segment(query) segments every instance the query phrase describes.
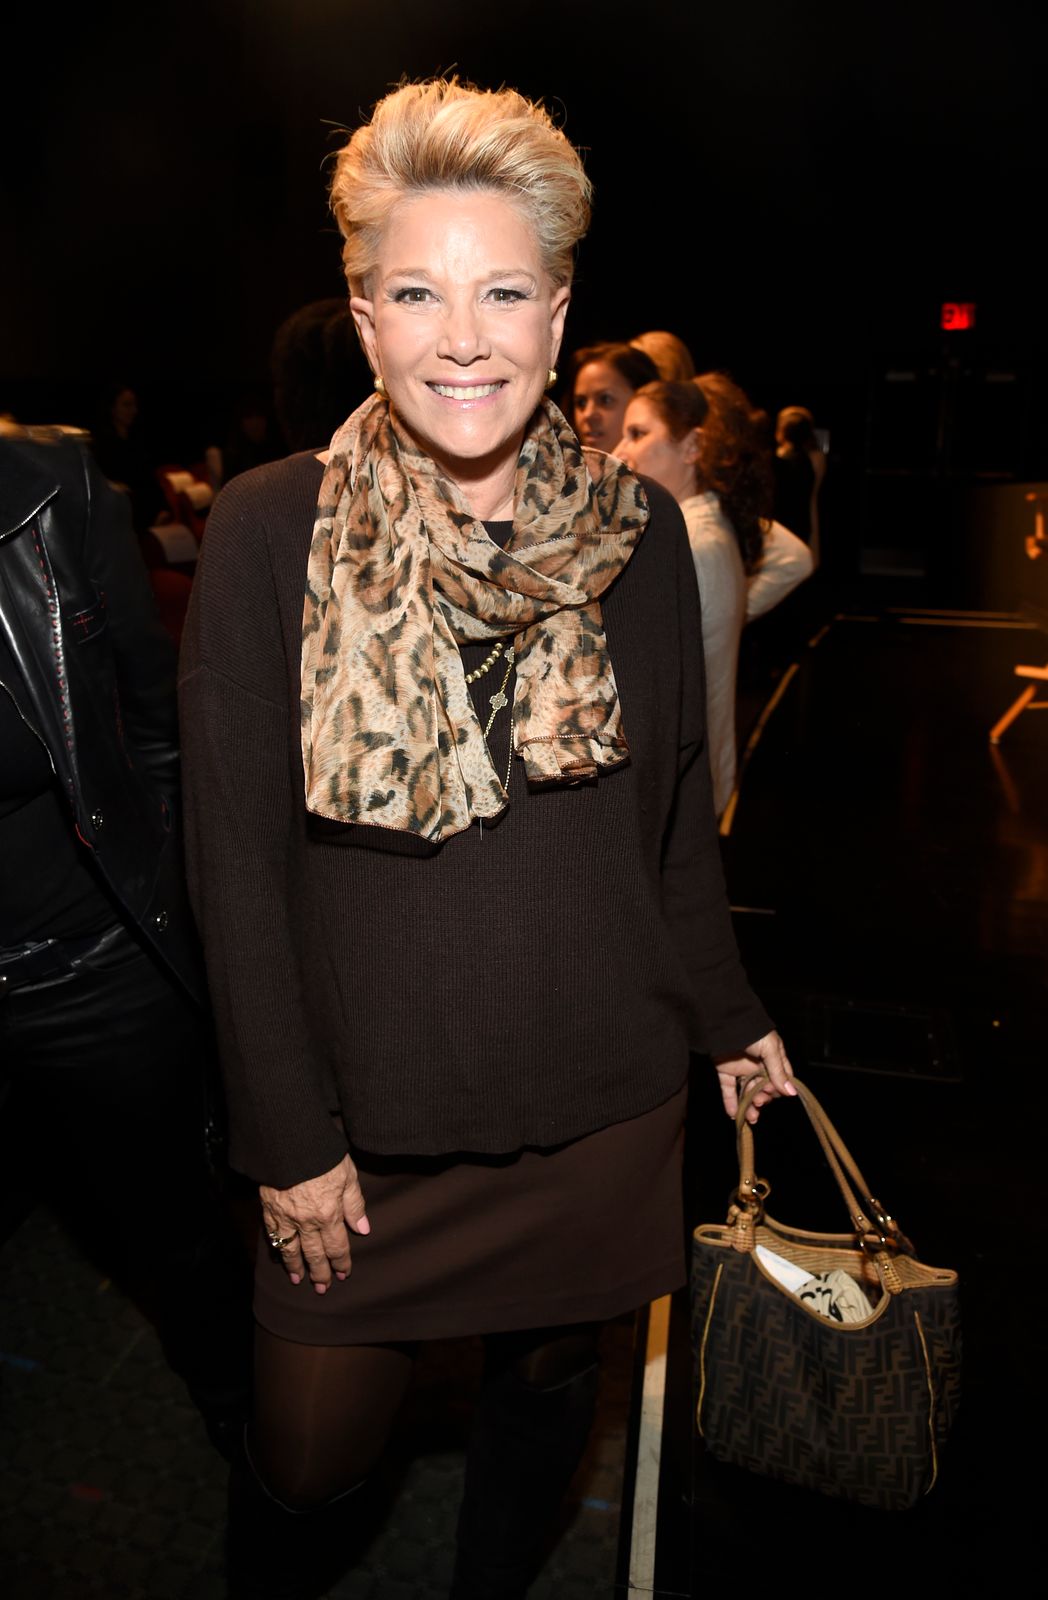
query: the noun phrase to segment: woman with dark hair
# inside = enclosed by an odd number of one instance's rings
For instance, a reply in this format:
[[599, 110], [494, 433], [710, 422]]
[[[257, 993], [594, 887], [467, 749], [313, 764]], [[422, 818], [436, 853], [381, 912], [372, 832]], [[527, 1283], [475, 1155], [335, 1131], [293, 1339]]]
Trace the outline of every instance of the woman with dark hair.
[[262, 392], [248, 389], [238, 397], [232, 409], [224, 442], [221, 447], [212, 447], [206, 457], [214, 489], [246, 471], [270, 462], [283, 452], [276, 437], [269, 401]]
[[812, 413], [800, 405], [781, 409], [776, 417], [774, 469], [775, 516], [811, 547], [815, 563], [819, 560], [818, 496], [826, 471], [826, 458], [816, 438]]
[[368, 391], [370, 376], [358, 342], [348, 304], [344, 299], [326, 298], [301, 305], [282, 322], [274, 335], [270, 353], [270, 368], [277, 421], [290, 452], [322, 447], [352, 408]]
[[658, 368], [650, 355], [630, 344], [607, 342], [581, 348], [574, 353], [569, 364], [567, 392], [569, 399], [569, 413], [580, 442], [586, 446], [608, 452], [612, 451], [621, 435], [626, 406], [634, 392], [640, 387], [659, 378]]
[[753, 407], [743, 390], [723, 372], [707, 372], [694, 379], [707, 401], [707, 419], [703, 426], [698, 473], [700, 487], [717, 501], [704, 500], [705, 515], [726, 517], [739, 542], [747, 574], [746, 622], [754, 621], [777, 605], [814, 570], [814, 556], [794, 531], [776, 518], [774, 511], [774, 479], [769, 438], [770, 425], [767, 413]]
[[706, 372], [693, 380], [706, 402], [707, 412], [700, 443], [698, 468], [703, 492], [715, 494], [719, 510], [732, 526], [746, 569], [751, 571], [760, 558], [765, 528], [771, 516], [774, 488], [767, 413], [753, 407], [744, 391], [723, 372]]
[[153, 522], [169, 520], [156, 470], [157, 461], [143, 439], [138, 395], [129, 383], [115, 381], [104, 391], [99, 415], [92, 430], [91, 443], [92, 453], [102, 473], [114, 488], [127, 496], [135, 531], [141, 538]]
[[614, 453], [635, 471], [656, 479], [676, 497], [684, 515], [700, 592], [706, 683], [708, 739], [716, 815], [722, 815], [736, 785], [735, 691], [739, 643], [744, 623], [776, 604], [811, 571], [811, 558], [804, 545], [768, 519], [771, 495], [770, 463], [763, 439], [763, 414], [753, 410], [742, 390], [721, 374], [706, 374], [691, 382], [657, 382], [641, 388], [627, 406], [623, 436]]

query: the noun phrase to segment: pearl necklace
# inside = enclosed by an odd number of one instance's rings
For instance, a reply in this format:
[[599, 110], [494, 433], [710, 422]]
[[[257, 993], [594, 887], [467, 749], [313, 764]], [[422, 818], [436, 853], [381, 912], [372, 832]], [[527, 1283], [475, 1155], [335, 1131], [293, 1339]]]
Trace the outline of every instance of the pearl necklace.
[[504, 649], [504, 641], [499, 640], [480, 666], [465, 675], [465, 681], [468, 686], [477, 681], [492, 667]]

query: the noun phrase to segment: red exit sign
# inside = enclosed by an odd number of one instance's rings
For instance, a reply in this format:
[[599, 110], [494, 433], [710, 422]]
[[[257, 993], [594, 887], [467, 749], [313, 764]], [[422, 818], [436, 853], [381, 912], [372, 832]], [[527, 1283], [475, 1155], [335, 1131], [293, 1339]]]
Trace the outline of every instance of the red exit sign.
[[972, 302], [945, 302], [941, 308], [941, 329], [945, 331], [960, 331], [974, 328], [976, 319], [976, 304]]

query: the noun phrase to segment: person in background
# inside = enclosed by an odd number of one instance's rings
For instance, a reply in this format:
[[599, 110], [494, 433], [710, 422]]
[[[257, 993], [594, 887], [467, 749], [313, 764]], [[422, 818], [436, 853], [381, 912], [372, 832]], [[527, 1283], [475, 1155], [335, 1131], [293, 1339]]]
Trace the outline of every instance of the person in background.
[[113, 487], [127, 496], [130, 504], [133, 525], [140, 538], [145, 536], [153, 523], [170, 518], [157, 476], [158, 463], [143, 437], [139, 398], [133, 387], [125, 382], [116, 382], [105, 391], [101, 413], [91, 431], [92, 450], [100, 470]]
[[158, 621], [125, 497], [108, 486], [84, 445], [35, 429], [0, 436], [0, 980], [0, 1088], [7, 1096], [5, 1123], [16, 1123], [28, 1188], [61, 1208], [97, 1266], [122, 1286], [156, 1325], [168, 1359], [185, 1380], [215, 1444], [229, 1456], [239, 1445], [249, 1388], [250, 1324], [245, 1256], [229, 1222], [207, 1147], [212, 1049], [204, 979], [181, 866], [174, 648]]
[[773, 476], [767, 413], [754, 407], [745, 392], [726, 373], [709, 371], [693, 379], [707, 402], [707, 415], [702, 427], [698, 474], [701, 489], [715, 494], [720, 508], [736, 535], [748, 576], [747, 621], [753, 621], [783, 601], [796, 586], [813, 573], [812, 555], [794, 531], [773, 517]]
[[733, 939], [705, 761], [699, 604], [680, 511], [667, 493], [579, 440], [550, 400], [577, 242], [588, 223], [590, 186], [578, 154], [540, 105], [441, 79], [394, 90], [337, 155], [331, 185], [352, 307], [377, 391], [337, 429], [327, 451], [303, 453], [235, 480], [216, 500], [195, 585], [180, 669], [190, 874], [205, 949], [230, 1103], [231, 1160], [259, 1183], [263, 1225], [256, 1279], [256, 1392], [245, 1473], [231, 1477], [231, 1575], [237, 1597], [312, 1593], [310, 1566], [327, 1545], [344, 1560], [357, 1489], [377, 1462], [411, 1373], [414, 1340], [481, 1335], [486, 1358], [470, 1436], [451, 1592], [457, 1600], [522, 1600], [590, 1431], [603, 1322], [684, 1283], [681, 1146], [691, 1048], [714, 1059], [725, 1110], [734, 1116], [740, 1082], [768, 1070], [757, 1104], [794, 1091], [781, 1041], [747, 983]]
[[658, 370], [650, 356], [628, 344], [607, 342], [582, 348], [574, 352], [569, 363], [567, 389], [570, 419], [581, 442], [586, 446], [606, 452], [611, 452], [620, 437], [627, 403], [637, 388], [658, 378]]
[[631, 346], [641, 350], [653, 360], [657, 368], [659, 378], [668, 381], [687, 381], [695, 377], [696, 369], [690, 350], [678, 336], [665, 330], [656, 330], [637, 335], [630, 342]]
[[225, 440], [221, 447], [212, 446], [204, 453], [209, 482], [214, 490], [237, 475], [274, 459], [283, 452], [275, 435], [275, 428], [268, 403], [261, 393], [248, 392], [241, 395], [234, 406]]
[[768, 519], [771, 486], [767, 455], [760, 442], [760, 414], [753, 412], [741, 390], [715, 373], [692, 382], [657, 382], [639, 389], [627, 406], [623, 436], [613, 453], [635, 471], [651, 477], [674, 495], [684, 514], [700, 595], [705, 666], [708, 739], [716, 815], [723, 814], [736, 784], [735, 694], [739, 644], [745, 622], [769, 610], [811, 572], [811, 555], [800, 541]]
[[774, 483], [774, 516], [810, 546], [816, 567], [820, 559], [819, 496], [827, 466], [826, 457], [816, 438], [812, 413], [804, 407], [791, 406], [778, 411], [775, 430]]
[[288, 451], [324, 448], [345, 416], [367, 393], [372, 379], [361, 352], [349, 308], [343, 299], [328, 298], [306, 303], [288, 316], [275, 333], [270, 350], [270, 369], [277, 420]]

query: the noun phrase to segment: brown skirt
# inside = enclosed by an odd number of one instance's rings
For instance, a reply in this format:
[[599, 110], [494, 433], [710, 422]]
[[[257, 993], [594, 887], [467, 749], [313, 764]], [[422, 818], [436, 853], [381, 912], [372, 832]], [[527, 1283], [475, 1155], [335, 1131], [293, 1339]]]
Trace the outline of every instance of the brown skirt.
[[432, 1339], [606, 1320], [682, 1286], [686, 1276], [681, 1175], [686, 1086], [657, 1109], [551, 1150], [526, 1149], [506, 1156], [382, 1157], [354, 1151], [372, 1230], [368, 1237], [351, 1236], [352, 1273], [319, 1296], [307, 1282], [294, 1286], [262, 1235], [257, 1261], [254, 1314], [261, 1325], [274, 1334], [300, 1343], [330, 1345]]

